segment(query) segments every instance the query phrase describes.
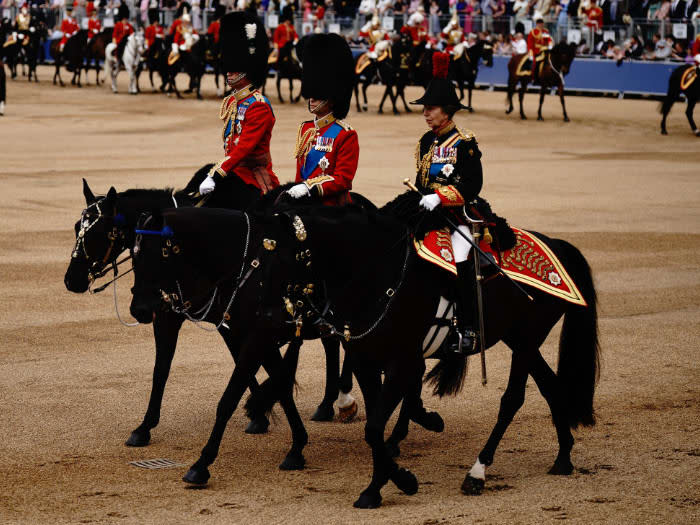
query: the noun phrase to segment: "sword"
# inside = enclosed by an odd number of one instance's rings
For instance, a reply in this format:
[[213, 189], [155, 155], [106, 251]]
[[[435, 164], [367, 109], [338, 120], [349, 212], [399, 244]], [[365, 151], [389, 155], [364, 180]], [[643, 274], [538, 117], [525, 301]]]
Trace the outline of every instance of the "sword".
[[[445, 213], [441, 210], [438, 209], [442, 216], [450, 226], [472, 246], [477, 252], [488, 260], [488, 256], [475, 242], [460, 231], [457, 224]], [[505, 272], [501, 267], [496, 264], [493, 265], [497, 268], [497, 272], [507, 279], [514, 287], [527, 297], [531, 301], [535, 300], [516, 282], [509, 276]], [[422, 195], [424, 194], [407, 178], [402, 182], [412, 190]]]

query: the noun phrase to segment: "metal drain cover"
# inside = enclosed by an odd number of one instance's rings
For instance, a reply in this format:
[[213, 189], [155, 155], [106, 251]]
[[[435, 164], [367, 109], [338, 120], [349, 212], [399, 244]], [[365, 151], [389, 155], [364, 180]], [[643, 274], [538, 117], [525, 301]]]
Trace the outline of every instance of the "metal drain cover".
[[176, 462], [172, 460], [163, 458], [155, 459], [137, 461], [133, 461], [128, 464], [141, 468], [150, 469], [160, 469], [165, 468], [182, 467], [186, 465]]

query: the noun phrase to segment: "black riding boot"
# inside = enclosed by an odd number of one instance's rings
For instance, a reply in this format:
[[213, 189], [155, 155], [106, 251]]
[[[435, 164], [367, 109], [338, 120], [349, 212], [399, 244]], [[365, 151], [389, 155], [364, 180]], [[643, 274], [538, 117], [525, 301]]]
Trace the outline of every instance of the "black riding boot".
[[[451, 348], [453, 351], [467, 355], [472, 355], [480, 352], [478, 335], [475, 329], [476, 324], [476, 283], [473, 262], [457, 263], [458, 278], [457, 276], [457, 308], [458, 328], [459, 332]], [[460, 347], [460, 334], [461, 336], [461, 350]]]

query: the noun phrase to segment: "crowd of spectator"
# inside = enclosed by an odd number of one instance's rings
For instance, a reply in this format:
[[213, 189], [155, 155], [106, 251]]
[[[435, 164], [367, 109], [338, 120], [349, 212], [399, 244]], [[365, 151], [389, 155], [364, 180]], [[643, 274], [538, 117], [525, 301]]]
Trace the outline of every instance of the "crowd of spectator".
[[[526, 36], [535, 19], [542, 18], [556, 40], [566, 39], [568, 33], [576, 32], [576, 38], [568, 38], [577, 43], [579, 55], [593, 55], [618, 60], [627, 59], [650, 60], [685, 60], [700, 52], [700, 37], [696, 37], [700, 24], [699, 0], [187, 0], [192, 7], [192, 20], [196, 30], [207, 21], [199, 13], [210, 12], [220, 3], [231, 9], [253, 9], [262, 14], [279, 14], [287, 6], [291, 6], [302, 23], [322, 24], [324, 20], [346, 21], [343, 30], [353, 27], [352, 23], [370, 16], [394, 17], [396, 31], [411, 14], [417, 11], [424, 13], [428, 34], [438, 34], [456, 10], [465, 35], [475, 33], [494, 39], [496, 55], [511, 54], [514, 39]], [[102, 0], [100, 8], [110, 10], [125, 1], [138, 21], [146, 22], [148, 9], [155, 2], [166, 12], [173, 12], [183, 0]], [[59, 14], [67, 2], [73, 2], [79, 16], [88, 0], [28, 0], [29, 5], [49, 12], [49, 25], [60, 23]], [[0, 8], [19, 6], [25, 0], [0, 0]], [[686, 25], [685, 35], [674, 36], [676, 25]]]

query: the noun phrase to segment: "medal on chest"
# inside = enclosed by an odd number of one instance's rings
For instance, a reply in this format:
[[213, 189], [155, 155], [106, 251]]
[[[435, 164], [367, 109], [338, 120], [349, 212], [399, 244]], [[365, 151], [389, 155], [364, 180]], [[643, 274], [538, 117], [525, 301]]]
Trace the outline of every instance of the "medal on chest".
[[328, 152], [332, 151], [333, 144], [334, 140], [333, 138], [322, 136], [316, 137], [316, 141], [314, 149], [318, 151]]
[[432, 163], [441, 164], [452, 164], [456, 163], [457, 157], [457, 148], [449, 146], [445, 147], [440, 146], [435, 148], [433, 154]]

